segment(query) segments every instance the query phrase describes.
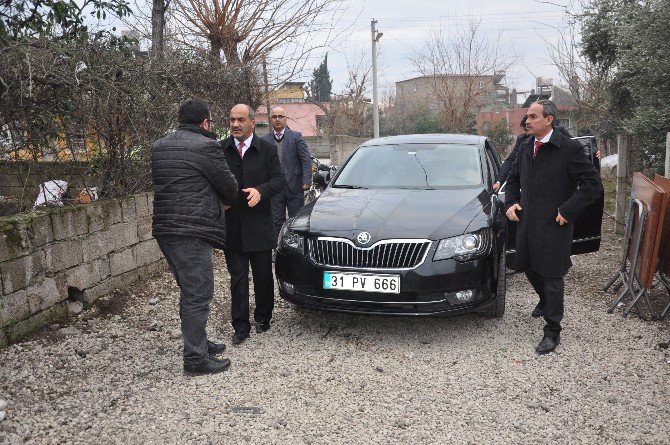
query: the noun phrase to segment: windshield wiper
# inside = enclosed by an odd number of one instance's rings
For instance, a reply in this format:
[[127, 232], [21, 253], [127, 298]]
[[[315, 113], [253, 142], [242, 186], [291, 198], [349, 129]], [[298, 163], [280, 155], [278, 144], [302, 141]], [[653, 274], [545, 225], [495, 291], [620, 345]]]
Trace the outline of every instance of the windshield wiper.
[[361, 189], [366, 188], [361, 186], [355, 185], [350, 185], [346, 184], [342, 185], [337, 184], [339, 185], [335, 185], [331, 186], [334, 188], [338, 188], [355, 189]]

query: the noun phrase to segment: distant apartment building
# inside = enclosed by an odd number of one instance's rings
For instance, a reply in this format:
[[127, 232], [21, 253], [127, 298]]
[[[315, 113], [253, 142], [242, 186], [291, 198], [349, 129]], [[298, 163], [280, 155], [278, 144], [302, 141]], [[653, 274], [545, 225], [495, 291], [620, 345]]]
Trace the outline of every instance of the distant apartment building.
[[516, 103], [516, 90], [511, 90], [501, 83], [505, 76], [505, 72], [497, 72], [491, 75], [447, 74], [431, 76], [423, 76], [396, 82], [396, 104], [411, 103], [420, 103], [429, 109], [438, 110], [443, 106], [445, 101], [461, 104], [466, 100], [472, 103], [472, 112], [476, 113], [482, 111], [506, 108]]
[[306, 82], [285, 82], [277, 89], [269, 93], [269, 99], [271, 104], [305, 103], [305, 93], [303, 89]]
[[519, 126], [522, 119], [525, 115], [529, 106], [539, 100], [552, 100], [556, 105], [559, 113], [556, 124], [566, 128], [576, 136], [582, 132], [580, 123], [581, 117], [576, 101], [568, 88], [554, 85], [553, 79], [539, 76], [536, 80], [536, 88], [531, 90], [527, 95], [523, 104], [510, 106], [506, 108], [491, 110], [482, 110], [477, 115], [477, 134], [482, 135], [488, 135], [490, 130], [499, 122], [503, 121], [507, 124], [510, 135], [520, 134], [521, 130]]

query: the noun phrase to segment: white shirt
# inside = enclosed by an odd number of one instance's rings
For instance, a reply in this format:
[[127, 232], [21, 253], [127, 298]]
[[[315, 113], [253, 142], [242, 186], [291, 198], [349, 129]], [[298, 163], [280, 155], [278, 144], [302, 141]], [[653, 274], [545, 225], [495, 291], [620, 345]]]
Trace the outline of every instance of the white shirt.
[[[250, 146], [251, 142], [253, 138], [253, 132], [252, 135], [247, 138], [247, 139], [242, 142], [244, 142], [244, 146], [242, 152], [242, 157], [245, 155], [247, 150]], [[235, 140], [236, 144], [236, 148], [238, 149], [239, 152], [239, 148], [240, 140], [239, 142], [236, 138]]]
[[[543, 143], [542, 144], [549, 142], [550, 138], [553, 133], [553, 127], [552, 130], [544, 137], [539, 141]], [[537, 138], [534, 138], [534, 142], [538, 141], [537, 140]]]
[[284, 128], [281, 132], [277, 133], [276, 130], [274, 133], [275, 137], [279, 139], [283, 138], [285, 130], [285, 126]]

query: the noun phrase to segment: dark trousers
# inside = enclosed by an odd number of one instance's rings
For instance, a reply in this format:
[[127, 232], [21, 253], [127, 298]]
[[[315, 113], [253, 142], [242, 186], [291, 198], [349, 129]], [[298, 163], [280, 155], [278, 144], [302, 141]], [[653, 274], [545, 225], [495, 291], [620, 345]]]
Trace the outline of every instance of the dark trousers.
[[271, 198], [272, 216], [277, 238], [282, 226], [286, 220], [286, 213], [288, 210], [288, 217], [290, 218], [296, 215], [299, 210], [304, 206], [304, 194], [301, 192], [297, 194], [292, 193], [286, 186], [284, 189], [279, 193]]
[[551, 337], [558, 337], [561, 331], [561, 323], [564, 313], [564, 278], [552, 278], [544, 277], [538, 273], [530, 270], [525, 272], [526, 276], [538, 295], [540, 300], [539, 304], [543, 311], [546, 324], [544, 328], [544, 335]]
[[274, 305], [274, 283], [272, 271], [272, 251], [245, 252], [226, 249], [224, 251], [231, 282], [231, 310], [232, 326], [236, 332], [250, 332], [249, 311], [249, 264], [253, 274], [255, 306], [254, 317], [255, 322], [270, 322]]
[[195, 238], [171, 236], [155, 237], [158, 244], [180, 289], [179, 311], [181, 323], [181, 328], [184, 342], [183, 357], [185, 365], [199, 364], [205, 360], [208, 354], [206, 326], [210, 310], [210, 303], [213, 297], [214, 289], [213, 262], [213, 247], [205, 241]]

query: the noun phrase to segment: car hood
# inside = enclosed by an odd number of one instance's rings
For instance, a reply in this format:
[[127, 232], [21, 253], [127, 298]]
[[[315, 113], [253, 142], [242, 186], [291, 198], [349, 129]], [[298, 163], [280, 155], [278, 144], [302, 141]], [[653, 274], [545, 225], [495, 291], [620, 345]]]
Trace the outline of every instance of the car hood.
[[353, 239], [363, 230], [371, 235], [371, 242], [383, 239], [411, 238], [440, 239], [464, 233], [474, 218], [484, 210], [487, 214], [490, 207], [490, 196], [483, 188], [426, 190], [406, 189], [347, 189], [327, 188], [316, 201], [303, 208], [291, 222], [291, 229], [299, 231], [308, 231], [311, 235], [341, 237]]

